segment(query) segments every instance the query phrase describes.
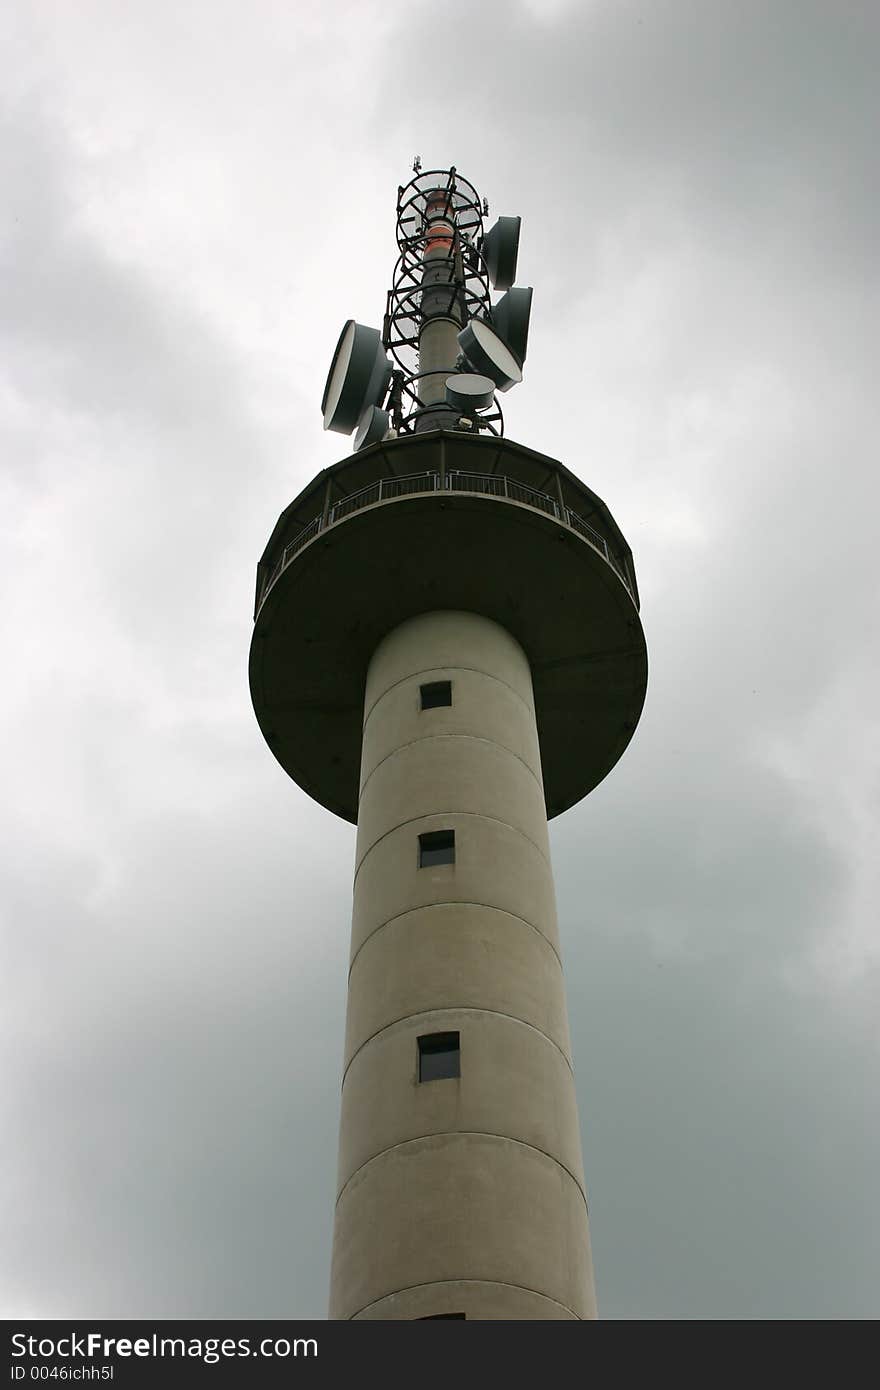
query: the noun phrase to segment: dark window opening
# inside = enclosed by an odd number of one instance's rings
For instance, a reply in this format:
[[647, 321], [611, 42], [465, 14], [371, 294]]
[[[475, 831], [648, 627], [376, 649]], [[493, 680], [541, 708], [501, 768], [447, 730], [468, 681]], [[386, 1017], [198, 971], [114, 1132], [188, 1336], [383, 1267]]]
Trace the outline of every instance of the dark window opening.
[[432, 1315], [427, 1315], [415, 1320], [444, 1320], [449, 1319], [466, 1320], [466, 1314], [462, 1312], [447, 1313]]
[[425, 1035], [418, 1037], [419, 1063], [419, 1081], [422, 1082], [460, 1077], [460, 1035], [458, 1031]]
[[455, 863], [455, 830], [443, 830], [419, 834], [419, 868], [435, 865]]
[[425, 710], [433, 708], [452, 705], [451, 682], [447, 680], [424, 684], [420, 685], [421, 709]]

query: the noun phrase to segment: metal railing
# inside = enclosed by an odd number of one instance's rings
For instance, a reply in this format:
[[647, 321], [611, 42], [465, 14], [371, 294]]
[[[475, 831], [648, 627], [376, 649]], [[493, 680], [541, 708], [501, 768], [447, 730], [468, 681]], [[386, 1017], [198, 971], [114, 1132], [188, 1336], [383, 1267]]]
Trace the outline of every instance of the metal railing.
[[327, 524], [331, 524], [364, 507], [379, 502], [414, 493], [436, 491], [439, 487], [439, 472], [427, 472], [405, 476], [382, 478], [330, 507]]
[[[632, 586], [626, 570], [610, 549], [605, 538], [569, 507], [562, 508], [556, 499], [503, 475], [474, 473], [449, 470], [443, 479], [437, 471], [380, 479], [332, 505], [327, 512], [326, 528], [366, 507], [412, 494], [445, 490], [497, 497], [540, 510], [569, 526], [593, 547], [613, 568], [632, 595]], [[263, 586], [258, 608], [292, 558], [325, 527], [320, 514], [309, 522], [286, 546]]]
[[608, 559], [609, 555], [607, 543], [604, 537], [569, 508], [566, 508], [566, 518], [569, 525], [586, 539]]
[[461, 471], [449, 471], [446, 476], [446, 485], [448, 489], [501, 497], [528, 505], [544, 511], [559, 519], [559, 504], [551, 497], [505, 476], [473, 473]]
[[446, 489], [501, 497], [506, 496], [507, 479], [501, 476], [495, 475], [451, 471], [446, 475]]

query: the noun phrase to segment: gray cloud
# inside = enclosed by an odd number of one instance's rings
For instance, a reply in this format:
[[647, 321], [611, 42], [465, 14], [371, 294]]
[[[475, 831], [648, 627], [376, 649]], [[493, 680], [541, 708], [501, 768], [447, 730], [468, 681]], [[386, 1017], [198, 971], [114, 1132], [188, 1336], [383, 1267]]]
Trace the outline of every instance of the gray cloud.
[[72, 20], [19, 10], [0, 153], [12, 216], [0, 242], [5, 284], [1, 400], [7, 785], [1, 893], [6, 1086], [4, 1307], [41, 1316], [325, 1316], [353, 836], [286, 780], [259, 739], [245, 686], [253, 568], [278, 511], [343, 445], [320, 436], [317, 402], [339, 320], [377, 320], [392, 264], [393, 196], [417, 148], [427, 163], [457, 162], [502, 212], [523, 212], [522, 279], [537, 290], [527, 381], [506, 407], [510, 435], [567, 461], [613, 508], [635, 549], [651, 663], [648, 705], [631, 749], [604, 785], [552, 828], [601, 1309], [605, 1317], [873, 1317], [880, 1252], [869, 1220], [880, 1131], [868, 1097], [877, 1062], [877, 722], [875, 393], [869, 376], [877, 295], [874, 157], [876, 17], [871, 6], [688, 4], [446, 7], [444, 26], [462, 25], [475, 65], [448, 65], [443, 109], [419, 99], [416, 78], [436, 23], [428, 7], [344, 8], [309, 17], [266, 2], [257, 26], [231, 6], [187, 21], [162, 4], [126, 28], [87, 5]]

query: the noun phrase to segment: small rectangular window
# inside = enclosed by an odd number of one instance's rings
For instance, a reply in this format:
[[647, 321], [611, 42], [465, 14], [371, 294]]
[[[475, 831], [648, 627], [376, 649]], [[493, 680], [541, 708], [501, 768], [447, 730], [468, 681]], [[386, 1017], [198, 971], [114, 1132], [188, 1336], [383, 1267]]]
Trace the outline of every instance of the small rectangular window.
[[422, 710], [445, 706], [452, 706], [451, 681], [446, 680], [424, 684], [420, 685], [421, 705]]
[[428, 832], [419, 835], [419, 868], [435, 865], [455, 863], [455, 830], [443, 830], [434, 832]]
[[460, 1077], [460, 1035], [458, 1031], [423, 1035], [418, 1038], [419, 1064], [419, 1081], [422, 1082]]

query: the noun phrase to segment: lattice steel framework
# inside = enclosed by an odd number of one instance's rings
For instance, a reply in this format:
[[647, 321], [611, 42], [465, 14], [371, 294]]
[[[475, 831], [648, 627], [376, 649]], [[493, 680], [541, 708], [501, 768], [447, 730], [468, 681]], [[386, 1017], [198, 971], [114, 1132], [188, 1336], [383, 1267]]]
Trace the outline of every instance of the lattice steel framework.
[[[472, 318], [491, 320], [490, 281], [482, 246], [488, 204], [454, 166], [447, 170], [420, 171], [410, 183], [398, 189], [396, 237], [399, 253], [387, 299], [382, 339], [394, 362], [389, 404], [392, 423], [399, 434], [412, 433], [428, 407], [421, 394], [421, 381], [427, 373], [420, 371], [419, 341], [428, 310], [432, 318], [450, 318], [461, 328]], [[496, 393], [492, 411], [480, 414], [479, 427], [503, 435], [503, 416]], [[426, 266], [430, 264], [430, 280], [426, 279]]]

